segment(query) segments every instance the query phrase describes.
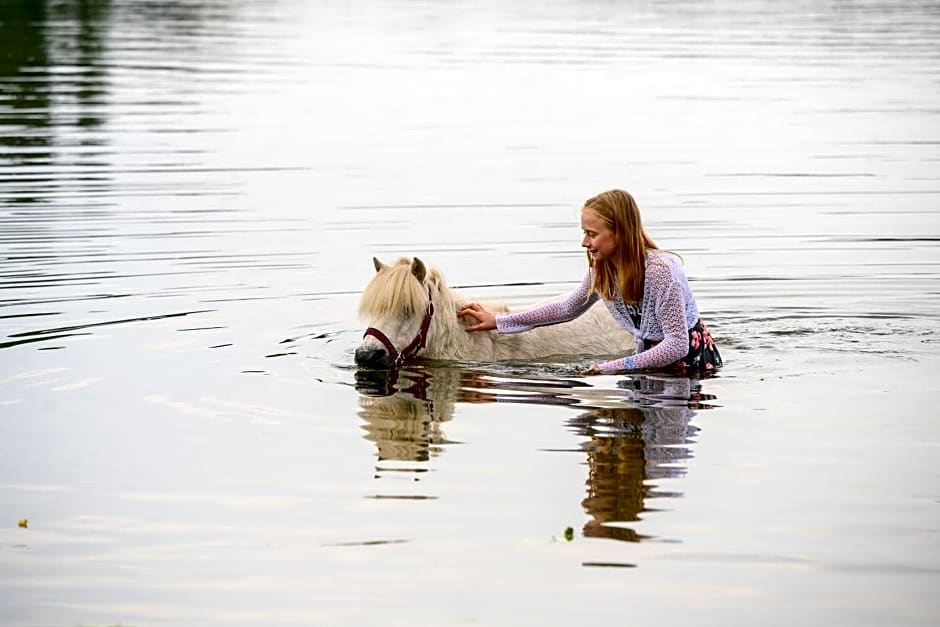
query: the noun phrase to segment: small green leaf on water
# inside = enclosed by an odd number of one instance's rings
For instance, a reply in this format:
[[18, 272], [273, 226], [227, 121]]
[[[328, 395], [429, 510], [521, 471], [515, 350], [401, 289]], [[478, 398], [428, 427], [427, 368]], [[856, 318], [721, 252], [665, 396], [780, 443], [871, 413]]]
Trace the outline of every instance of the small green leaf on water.
[[569, 526], [565, 528], [564, 535], [564, 536], [567, 541], [572, 541], [574, 537], [574, 532], [573, 527]]

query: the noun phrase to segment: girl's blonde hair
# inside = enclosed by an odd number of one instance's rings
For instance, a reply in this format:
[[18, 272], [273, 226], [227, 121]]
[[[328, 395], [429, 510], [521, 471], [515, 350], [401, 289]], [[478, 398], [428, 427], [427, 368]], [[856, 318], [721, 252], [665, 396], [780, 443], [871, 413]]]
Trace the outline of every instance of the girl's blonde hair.
[[643, 295], [647, 249], [659, 250], [657, 246], [643, 228], [639, 209], [634, 198], [626, 191], [615, 189], [604, 192], [585, 201], [582, 211], [590, 211], [599, 217], [612, 232], [617, 245], [613, 255], [595, 264], [589, 253], [587, 255], [589, 265], [594, 268], [593, 288], [602, 298], [610, 300], [616, 298], [617, 286], [625, 304], [637, 304]]

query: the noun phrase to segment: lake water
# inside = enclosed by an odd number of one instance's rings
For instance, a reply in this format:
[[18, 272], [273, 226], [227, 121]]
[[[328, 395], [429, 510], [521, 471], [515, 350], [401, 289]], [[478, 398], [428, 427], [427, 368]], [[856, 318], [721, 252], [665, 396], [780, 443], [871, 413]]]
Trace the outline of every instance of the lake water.
[[[10, 0], [0, 8], [0, 625], [574, 625], [595, 622], [718, 625], [935, 625], [940, 619], [940, 439], [937, 429], [940, 356], [940, 6], [933, 2], [673, 2], [405, 0], [387, 2]], [[719, 376], [700, 381], [642, 376], [572, 377], [572, 364], [417, 364], [390, 382], [354, 368], [352, 354], [365, 326], [356, 316], [358, 294], [373, 272], [371, 257], [419, 256], [473, 298], [506, 300], [518, 308], [576, 286], [584, 271], [577, 212], [585, 198], [614, 186], [633, 191], [656, 242], [679, 253], [726, 363]]]

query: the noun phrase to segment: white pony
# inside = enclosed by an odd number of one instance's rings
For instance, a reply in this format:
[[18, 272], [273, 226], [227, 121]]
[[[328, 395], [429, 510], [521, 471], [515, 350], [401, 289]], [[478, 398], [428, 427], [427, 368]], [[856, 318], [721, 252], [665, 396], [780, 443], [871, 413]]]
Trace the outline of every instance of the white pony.
[[[469, 333], [464, 330], [474, 320], [458, 318], [456, 314], [469, 300], [447, 286], [443, 275], [436, 268], [429, 271], [420, 259], [403, 257], [388, 266], [373, 257], [376, 274], [363, 291], [359, 308], [360, 316], [370, 324], [355, 354], [357, 365], [384, 368], [399, 367], [406, 361], [418, 356], [429, 359], [486, 362], [509, 360], [530, 360], [564, 355], [621, 356], [634, 352], [633, 336], [620, 326], [601, 303], [597, 303], [581, 316], [570, 322], [542, 327], [518, 334], [500, 334], [494, 331]], [[501, 303], [485, 303], [490, 310], [499, 313], [509, 312], [508, 306]]]

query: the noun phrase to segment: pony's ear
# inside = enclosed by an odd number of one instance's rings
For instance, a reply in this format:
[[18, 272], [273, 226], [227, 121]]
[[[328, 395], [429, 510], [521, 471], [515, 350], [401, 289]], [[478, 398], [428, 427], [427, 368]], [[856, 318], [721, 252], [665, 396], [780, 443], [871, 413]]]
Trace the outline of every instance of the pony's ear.
[[384, 264], [375, 257], [373, 257], [373, 261], [376, 272], [379, 272], [386, 267], [385, 264]]
[[427, 273], [426, 268], [424, 264], [419, 258], [415, 257], [411, 265], [411, 270], [414, 275], [418, 280], [419, 282], [423, 282], [425, 278]]

